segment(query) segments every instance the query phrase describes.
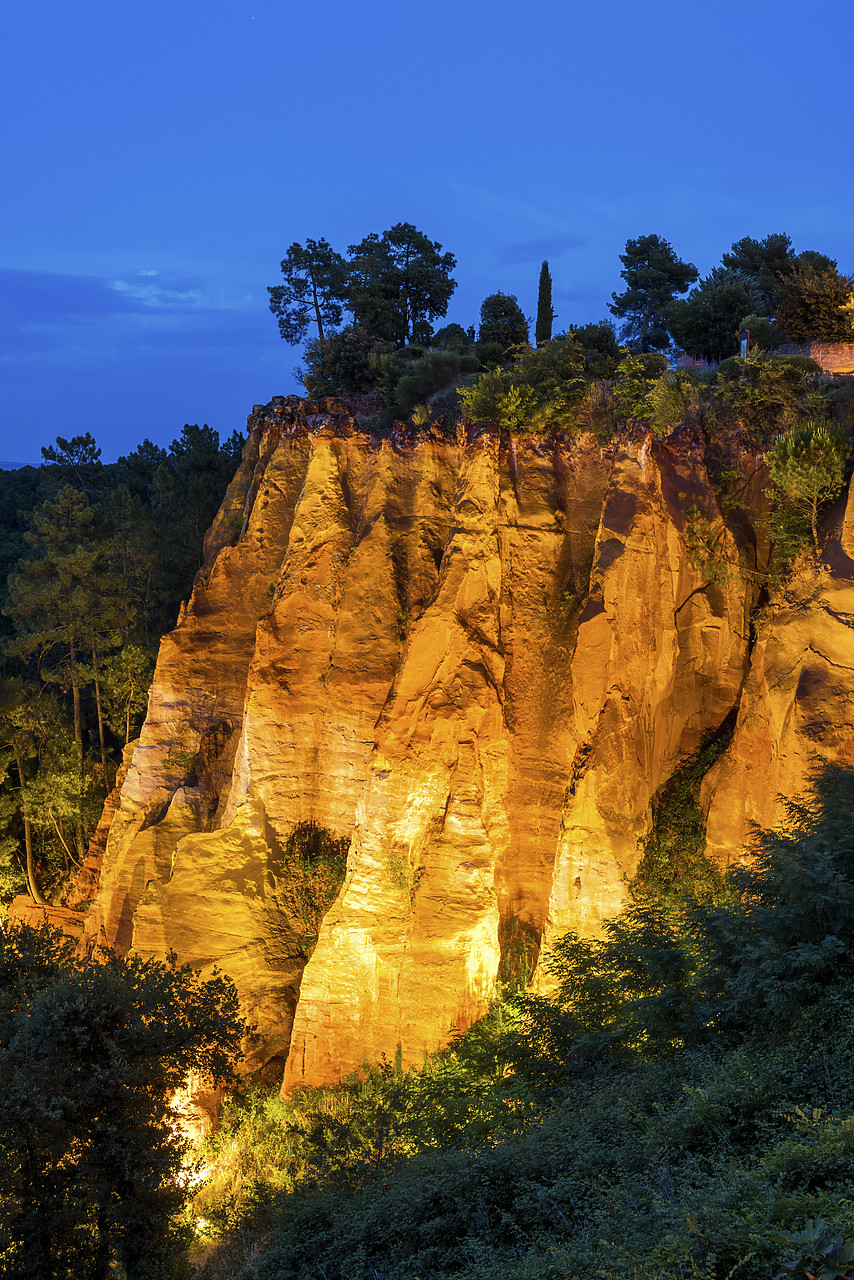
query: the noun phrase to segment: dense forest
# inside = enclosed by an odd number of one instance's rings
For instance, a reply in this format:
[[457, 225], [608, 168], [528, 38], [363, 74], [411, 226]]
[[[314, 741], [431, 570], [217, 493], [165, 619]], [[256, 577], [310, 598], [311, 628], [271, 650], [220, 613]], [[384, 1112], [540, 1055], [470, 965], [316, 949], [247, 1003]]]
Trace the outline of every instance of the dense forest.
[[174, 626], [181, 598], [186, 598], [202, 559], [203, 538], [237, 465], [244, 441], [237, 431], [222, 445], [215, 430], [188, 424], [167, 451], [147, 441], [109, 466], [101, 463], [99, 447], [89, 434], [43, 447], [44, 465], [5, 472], [0, 501], [0, 572], [4, 584], [0, 625], [3, 667], [0, 689], [0, 901], [7, 902], [18, 892], [28, 892], [37, 900], [57, 900], [80, 863], [121, 759], [122, 747], [139, 733], [160, 637]]
[[[525, 972], [502, 986], [487, 1016], [415, 1070], [394, 1061], [369, 1064], [338, 1086], [281, 1096], [259, 1081], [231, 1077], [244, 1028], [228, 980], [204, 982], [174, 963], [73, 955], [59, 937], [13, 930], [0, 933], [0, 1070], [14, 1084], [0, 1100], [0, 1267], [10, 1276], [228, 1280], [610, 1280], [769, 1280], [776, 1275], [848, 1276], [854, 1267], [854, 967], [854, 775], [841, 767], [817, 774], [813, 798], [792, 800], [782, 829], [756, 835], [748, 864], [724, 874], [707, 863], [695, 796], [703, 768], [691, 761], [656, 818], [631, 906], [594, 941], [567, 934], [548, 958], [552, 996], [531, 994]], [[353, 395], [366, 430], [385, 433], [393, 422], [493, 422], [504, 432], [591, 432], [604, 448], [639, 421], [661, 439], [679, 427], [697, 432], [726, 517], [737, 521], [742, 483], [735, 445], [763, 452], [768, 464], [770, 564], [762, 576], [759, 605], [775, 595], [796, 563], [821, 552], [821, 519], [848, 479], [854, 386], [785, 344], [852, 341], [852, 281], [819, 251], [794, 252], [787, 235], [737, 241], [705, 280], [658, 235], [628, 241], [610, 318], [556, 332], [549, 264], [539, 271], [534, 332], [516, 297], [497, 291], [482, 301], [479, 327], [445, 324], [455, 258], [405, 222], [338, 253], [324, 240], [291, 245], [269, 300], [284, 340], [306, 343], [299, 374], [308, 396]], [[167, 450], [147, 442], [108, 466], [90, 434], [44, 447], [44, 465], [5, 473], [0, 501], [3, 671], [0, 687], [0, 904], [19, 893], [58, 903], [81, 861], [123, 753], [142, 723], [157, 648], [202, 562], [204, 536], [239, 460], [243, 439], [189, 424]], [[169, 1096], [190, 1070], [231, 1084], [218, 1131], [193, 1153], [170, 1127]], [[711, 583], [734, 571], [698, 511], [686, 531], [691, 555]]]

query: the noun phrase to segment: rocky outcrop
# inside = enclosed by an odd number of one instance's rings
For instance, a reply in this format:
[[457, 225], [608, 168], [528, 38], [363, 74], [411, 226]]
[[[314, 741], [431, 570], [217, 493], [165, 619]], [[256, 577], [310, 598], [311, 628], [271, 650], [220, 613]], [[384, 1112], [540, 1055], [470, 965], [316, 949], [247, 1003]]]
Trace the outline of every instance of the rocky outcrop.
[[[234, 977], [257, 1037], [246, 1046], [246, 1067], [292, 1085], [330, 1080], [383, 1053], [412, 1062], [481, 1012], [499, 980], [531, 977], [542, 945], [569, 926], [590, 933], [624, 901], [656, 795], [686, 754], [733, 715], [750, 680], [750, 617], [765, 545], [749, 512], [763, 501], [761, 459], [740, 456], [748, 508], [723, 517], [699, 436], [686, 430], [661, 443], [638, 426], [606, 449], [589, 436], [500, 439], [494, 428], [471, 423], [454, 430], [397, 428], [376, 438], [340, 404], [278, 400], [253, 412], [244, 459], [207, 540], [206, 562], [174, 632], [163, 640], [146, 721], [110, 832], [95, 909], [86, 918], [87, 937], [158, 956], [169, 949], [201, 968], [217, 964]], [[697, 528], [715, 555], [697, 557]]]
[[[732, 567], [740, 564], [740, 547], [724, 522], [705, 469], [702, 440], [688, 431], [665, 446], [642, 437], [627, 442], [616, 458], [603, 509], [589, 589], [580, 617], [572, 663], [574, 748], [569, 772], [558, 858], [553, 879], [550, 918], [556, 932], [594, 930], [623, 904], [626, 882], [633, 878], [639, 858], [639, 842], [649, 829], [650, 801], [681, 761], [722, 725], [738, 700], [748, 661], [749, 616], [758, 588]], [[701, 521], [719, 559], [710, 578], [710, 565], [693, 565], [686, 540], [689, 518]]]
[[821, 566], [807, 559], [778, 598], [763, 610], [757, 622], [757, 638], [731, 747], [704, 779], [703, 796], [707, 811], [707, 855], [726, 864], [749, 844], [752, 827], [771, 828], [784, 818], [785, 801], [809, 791], [811, 776], [822, 763], [854, 765], [854, 492], [852, 488], [837, 532], [827, 541]]

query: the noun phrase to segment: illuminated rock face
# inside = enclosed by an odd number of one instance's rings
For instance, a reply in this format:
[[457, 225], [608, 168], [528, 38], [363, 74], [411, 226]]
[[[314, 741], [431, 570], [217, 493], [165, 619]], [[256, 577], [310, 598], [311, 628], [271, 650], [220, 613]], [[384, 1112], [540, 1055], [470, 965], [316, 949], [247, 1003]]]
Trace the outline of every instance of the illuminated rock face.
[[687, 548], [689, 514], [714, 536], [723, 558], [754, 568], [761, 553], [748, 519], [727, 530], [705, 471], [701, 442], [689, 433], [660, 444], [640, 430], [604, 450], [590, 437], [502, 440], [488, 427], [400, 432], [382, 441], [360, 430], [340, 404], [275, 403], [253, 412], [244, 460], [208, 538], [206, 562], [176, 629], [162, 644], [147, 719], [111, 830], [88, 936], [118, 947], [221, 968], [234, 977], [258, 1037], [247, 1048], [247, 1066], [293, 1085], [331, 1080], [382, 1053], [412, 1062], [482, 1011], [498, 979], [532, 974], [541, 946], [569, 926], [590, 933], [624, 901], [654, 797], [682, 757], [735, 712], [749, 663], [747, 619], [755, 598], [736, 573], [713, 585], [692, 567]]
[[749, 842], [752, 823], [764, 828], [775, 826], [784, 817], [784, 801], [805, 793], [815, 767], [825, 762], [854, 765], [854, 491], [852, 487], [838, 532], [828, 540], [822, 567], [806, 566], [788, 585], [774, 605], [763, 612], [731, 747], [704, 779], [703, 791], [707, 812], [707, 855], [725, 864]]

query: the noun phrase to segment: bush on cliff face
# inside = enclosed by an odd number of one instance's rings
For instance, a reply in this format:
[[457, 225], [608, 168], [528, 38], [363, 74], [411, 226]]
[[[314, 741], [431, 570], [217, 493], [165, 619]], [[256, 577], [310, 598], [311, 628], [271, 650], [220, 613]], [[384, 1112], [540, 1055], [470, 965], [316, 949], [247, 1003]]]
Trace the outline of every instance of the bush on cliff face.
[[284, 852], [285, 887], [283, 892], [288, 901], [289, 913], [300, 928], [299, 945], [303, 954], [307, 957], [316, 943], [321, 921], [338, 894], [344, 879], [350, 841], [348, 837], [336, 839], [331, 833], [313, 822], [304, 822], [296, 826], [288, 838]]
[[821, 510], [836, 498], [842, 490], [850, 448], [849, 440], [841, 429], [822, 422], [809, 421], [802, 426], [794, 428], [777, 438], [767, 455], [772, 481], [783, 502], [805, 521], [809, 521], [815, 552], [819, 552], [818, 520]]
[[707, 415], [707, 428], [713, 435], [717, 426], [734, 425], [741, 420], [757, 442], [768, 442], [781, 430], [798, 421], [827, 416], [830, 400], [830, 388], [824, 384], [815, 368], [804, 368], [790, 358], [759, 355], [744, 357], [731, 357], [719, 366], [716, 379], [710, 391]]

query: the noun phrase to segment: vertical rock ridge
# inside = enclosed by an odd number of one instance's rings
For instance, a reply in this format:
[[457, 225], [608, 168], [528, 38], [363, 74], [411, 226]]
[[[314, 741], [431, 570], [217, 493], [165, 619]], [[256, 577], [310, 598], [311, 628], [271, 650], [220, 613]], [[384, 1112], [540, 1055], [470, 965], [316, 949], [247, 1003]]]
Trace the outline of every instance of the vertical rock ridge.
[[620, 909], [639, 859], [638, 841], [649, 829], [651, 800], [679, 763], [709, 732], [717, 729], [737, 702], [747, 655], [747, 619], [755, 593], [737, 574], [720, 584], [711, 584], [692, 566], [685, 538], [687, 514], [692, 507], [711, 523], [728, 559], [738, 560], [738, 552], [707, 477], [701, 444], [689, 434], [665, 446], [640, 431], [618, 451], [602, 510], [588, 597], [581, 612], [572, 663], [575, 751], [568, 768], [568, 787], [550, 905], [550, 932], [596, 932], [602, 921]]
[[774, 826], [784, 818], [785, 801], [808, 791], [812, 774], [823, 763], [854, 764], [854, 564], [851, 531], [854, 526], [854, 490], [850, 486], [841, 527], [827, 541], [821, 566], [806, 562], [773, 604], [763, 609], [731, 746], [705, 777], [701, 797], [707, 809], [707, 847], [709, 855], [724, 866], [749, 845], [753, 823], [765, 829]]

